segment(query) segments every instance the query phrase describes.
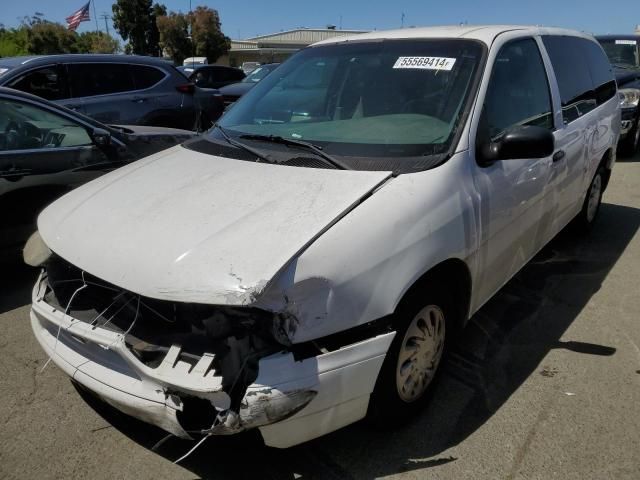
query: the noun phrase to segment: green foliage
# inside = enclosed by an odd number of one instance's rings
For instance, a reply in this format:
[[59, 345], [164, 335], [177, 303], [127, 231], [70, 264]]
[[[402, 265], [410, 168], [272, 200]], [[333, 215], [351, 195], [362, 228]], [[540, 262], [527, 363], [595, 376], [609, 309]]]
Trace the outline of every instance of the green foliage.
[[97, 53], [112, 54], [120, 52], [120, 43], [114, 38], [101, 31], [96, 32], [91, 31], [89, 32], [84, 32], [77, 36], [77, 49], [78, 53]]
[[168, 15], [157, 17], [157, 24], [160, 35], [159, 40], [160, 45], [165, 54], [172, 58], [176, 64], [181, 65], [184, 59], [190, 55], [191, 49], [191, 43], [188, 37], [188, 20], [185, 15], [172, 12]]
[[[222, 33], [220, 19], [217, 11], [208, 7], [199, 6], [192, 13], [186, 14], [171, 12], [165, 16], [158, 16], [157, 23], [160, 34], [160, 46], [166, 54], [170, 56], [177, 64], [182, 64], [184, 58], [192, 56], [205, 56], [210, 63], [214, 63], [218, 58], [228, 52], [231, 40]], [[189, 31], [190, 27], [192, 32], [192, 39], [189, 38]]]
[[210, 63], [214, 63], [218, 58], [227, 53], [230, 47], [230, 39], [223, 34], [221, 30], [221, 24], [218, 12], [208, 7], [198, 6], [191, 15], [192, 29], [192, 36], [195, 47], [196, 56], [205, 56]]
[[103, 32], [85, 32], [81, 34], [68, 30], [64, 25], [47, 21], [43, 19], [41, 14], [37, 14], [31, 17], [25, 17], [19, 27], [8, 29], [0, 26], [0, 57], [15, 56], [33, 54], [42, 55], [66, 53], [116, 53], [120, 50], [119, 41]]
[[129, 41], [125, 47], [125, 52], [144, 55], [160, 56], [159, 39], [159, 34], [156, 22], [156, 16], [166, 13], [166, 8], [162, 5], [153, 5], [152, 0], [116, 0], [112, 7], [114, 26], [124, 40]]
[[69, 30], [59, 23], [45, 22], [37, 23], [30, 27], [28, 33], [27, 49], [29, 53], [46, 55], [60, 53], [77, 53], [77, 34]]

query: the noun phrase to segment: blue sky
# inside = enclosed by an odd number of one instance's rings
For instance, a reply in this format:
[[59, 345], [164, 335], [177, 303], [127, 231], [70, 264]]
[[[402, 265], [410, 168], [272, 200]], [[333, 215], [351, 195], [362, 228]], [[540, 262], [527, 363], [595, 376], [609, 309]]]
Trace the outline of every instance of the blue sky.
[[[300, 27], [323, 27], [330, 23], [348, 29], [385, 29], [401, 27], [401, 14], [405, 13], [405, 26], [423, 26], [466, 22], [470, 24], [497, 23], [539, 24], [549, 26], [560, 26], [595, 33], [631, 33], [640, 19], [637, 2], [629, 0], [617, 0], [611, 3], [610, 12], [603, 12], [603, 3], [592, 0], [538, 0], [534, 1], [510, 0], [452, 0], [435, 2], [426, 0], [418, 1], [399, 0], [378, 5], [369, 1], [361, 0], [342, 1], [334, 0], [311, 1], [307, 0], [235, 0], [203, 1], [193, 0], [193, 6], [204, 5], [217, 9], [220, 13], [223, 31], [232, 38], [242, 38]], [[82, 6], [86, 0], [1, 0], [0, 23], [13, 27], [19, 23], [18, 18], [41, 11], [48, 20], [64, 22], [64, 18]], [[169, 10], [186, 12], [189, 8], [189, 0], [167, 0], [163, 2]], [[98, 16], [104, 12], [111, 13], [112, 0], [94, 0]], [[92, 21], [81, 24], [78, 31], [94, 30], [96, 26], [91, 8]], [[104, 31], [104, 20], [99, 19], [99, 28]]]

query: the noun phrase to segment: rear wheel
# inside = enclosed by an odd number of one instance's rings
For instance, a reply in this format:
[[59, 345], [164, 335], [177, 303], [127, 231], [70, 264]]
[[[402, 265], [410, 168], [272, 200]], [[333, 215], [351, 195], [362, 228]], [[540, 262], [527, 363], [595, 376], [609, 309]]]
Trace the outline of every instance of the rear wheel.
[[449, 336], [451, 336], [451, 302], [448, 295], [439, 293], [434, 286], [425, 286], [420, 292], [426, 292], [420, 300], [416, 294], [396, 311], [396, 335], [388, 351], [370, 400], [368, 415], [369, 421], [378, 427], [387, 428], [405, 422], [421, 409], [432, 395]]
[[605, 182], [605, 174], [604, 167], [600, 166], [593, 178], [584, 201], [582, 209], [575, 220], [575, 225], [580, 229], [585, 230], [589, 230], [595, 222], [600, 209]]

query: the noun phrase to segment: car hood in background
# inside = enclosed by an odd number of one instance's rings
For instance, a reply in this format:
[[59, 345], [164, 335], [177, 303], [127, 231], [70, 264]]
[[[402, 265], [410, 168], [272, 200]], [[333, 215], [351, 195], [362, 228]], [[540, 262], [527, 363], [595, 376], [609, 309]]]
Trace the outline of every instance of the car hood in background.
[[634, 88], [638, 88], [638, 85], [630, 85], [633, 83], [639, 82], [640, 78], [640, 68], [635, 69], [630, 67], [629, 69], [616, 67], [614, 65], [613, 71], [617, 81], [619, 88], [623, 88], [633, 86]]
[[219, 89], [221, 94], [224, 96], [241, 96], [248, 92], [252, 88], [259, 82], [241, 82], [222, 87]]
[[128, 160], [134, 160], [139, 159], [182, 143], [198, 134], [192, 131], [163, 127], [132, 125], [114, 125], [110, 127], [117, 130], [116, 137], [123, 141], [128, 147]]
[[121, 168], [69, 193], [47, 208], [39, 217], [38, 224], [43, 239], [54, 252], [78, 267], [104, 280], [144, 296], [175, 301], [235, 305], [250, 304], [277, 272], [327, 228], [390, 176], [390, 172], [367, 172], [293, 167], [256, 163], [213, 156], [175, 147]]

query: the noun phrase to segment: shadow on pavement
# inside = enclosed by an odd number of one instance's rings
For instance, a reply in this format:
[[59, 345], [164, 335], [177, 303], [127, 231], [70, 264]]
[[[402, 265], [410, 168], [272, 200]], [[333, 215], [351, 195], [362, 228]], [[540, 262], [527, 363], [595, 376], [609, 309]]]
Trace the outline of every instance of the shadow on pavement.
[[31, 291], [35, 283], [39, 270], [25, 264], [21, 261], [16, 260], [0, 263], [0, 314], [28, 304], [31, 302]]
[[[464, 440], [490, 419], [529, 376], [536, 372], [540, 363], [550, 350], [560, 348], [582, 355], [610, 356], [616, 353], [613, 347], [560, 339], [602, 283], [640, 227], [640, 209], [603, 203], [599, 221], [592, 233], [578, 240], [571, 232], [564, 231], [541, 252], [486, 305], [473, 317], [443, 366], [442, 376], [430, 404], [411, 424], [391, 432], [372, 431], [362, 424], [356, 424], [302, 445], [285, 450], [265, 448], [255, 432], [235, 438], [211, 437], [180, 465], [203, 478], [256, 478], [301, 479], [324, 478], [336, 479], [373, 478], [455, 462], [456, 458], [442, 453]], [[134, 420], [91, 400], [91, 405], [122, 433], [149, 449], [166, 435], [161, 431]], [[194, 444], [172, 437], [157, 449], [157, 453], [172, 461], [187, 452]], [[555, 373], [542, 370], [539, 374], [551, 376]]]

